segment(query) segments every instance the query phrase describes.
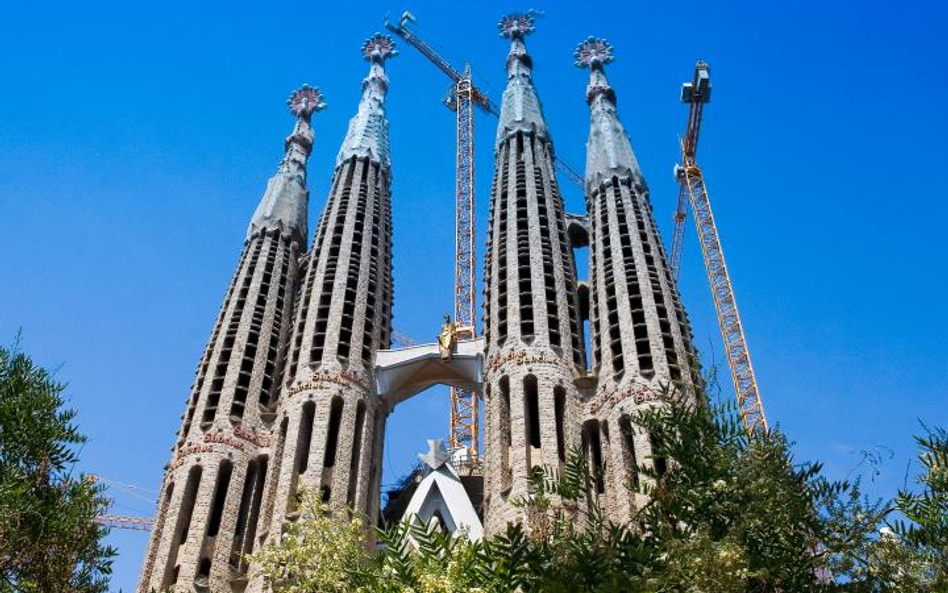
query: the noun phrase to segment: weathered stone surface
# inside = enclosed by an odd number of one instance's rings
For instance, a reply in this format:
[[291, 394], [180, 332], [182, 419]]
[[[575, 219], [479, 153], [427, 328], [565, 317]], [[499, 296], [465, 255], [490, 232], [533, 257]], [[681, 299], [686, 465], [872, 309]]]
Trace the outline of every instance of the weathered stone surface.
[[611, 60], [611, 46], [603, 40], [589, 38], [576, 50], [577, 64], [591, 69], [587, 95], [591, 116], [587, 146], [586, 197], [590, 244], [590, 320], [592, 353], [591, 372], [597, 379], [594, 392], [585, 404], [584, 443], [600, 450], [607, 472], [600, 496], [604, 507], [614, 520], [625, 520], [637, 502], [625, 486], [637, 478], [636, 464], [651, 464], [651, 444], [649, 436], [629, 423], [629, 415], [640, 406], [654, 405], [664, 387], [677, 386], [688, 393], [700, 379], [688, 319], [682, 307], [651, 208], [648, 191], [626, 133], [616, 112], [616, 95], [604, 74], [604, 65]]
[[[319, 489], [333, 508], [352, 507], [375, 522], [378, 512], [386, 419], [396, 404], [438, 381], [483, 394], [484, 531], [488, 536], [525, 517], [511, 502], [527, 493], [528, 476], [534, 467], [561, 468], [569, 451], [584, 447], [594, 468], [606, 468], [596, 494], [610, 518], [620, 521], [645, 500], [625, 486], [636, 479], [638, 464], [653, 464], [651, 436], [629, 422], [636, 409], [657, 404], [663, 387], [674, 384], [689, 394], [700, 380], [689, 325], [656, 227], [645, 183], [615, 108], [616, 99], [602, 69], [612, 51], [602, 40], [587, 40], [583, 57], [592, 70], [587, 96], [592, 116], [587, 150], [586, 213], [566, 216], [554, 171], [553, 146], [532, 79], [532, 63], [523, 38], [534, 28], [530, 14], [505, 17], [500, 28], [511, 40], [507, 81], [497, 134], [495, 182], [492, 187], [485, 272], [484, 337], [458, 342], [448, 361], [434, 344], [388, 352], [392, 329], [392, 227], [384, 60], [395, 53], [390, 39], [376, 35], [362, 48], [371, 65], [360, 104], [341, 148], [330, 192], [309, 252], [305, 252], [306, 210], [305, 164], [313, 143], [309, 115], [323, 103], [312, 91], [290, 99], [299, 121], [287, 142], [287, 154], [253, 218], [244, 251], [201, 362], [160, 493], [155, 523], [138, 590], [263, 592], [263, 579], [243, 556], [280, 537], [283, 524], [296, 519], [296, 494], [301, 487]], [[577, 282], [573, 249], [589, 246], [590, 279]], [[588, 362], [582, 322], [589, 318], [591, 353]]]

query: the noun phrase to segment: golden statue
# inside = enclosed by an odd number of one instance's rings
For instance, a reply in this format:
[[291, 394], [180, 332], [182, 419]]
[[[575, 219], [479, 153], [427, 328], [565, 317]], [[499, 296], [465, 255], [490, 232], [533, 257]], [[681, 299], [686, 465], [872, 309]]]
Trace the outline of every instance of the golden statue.
[[456, 324], [452, 321], [450, 315], [446, 314], [444, 317], [444, 324], [438, 338], [438, 342], [441, 358], [445, 362], [452, 360], [454, 347], [456, 342], [457, 330]]

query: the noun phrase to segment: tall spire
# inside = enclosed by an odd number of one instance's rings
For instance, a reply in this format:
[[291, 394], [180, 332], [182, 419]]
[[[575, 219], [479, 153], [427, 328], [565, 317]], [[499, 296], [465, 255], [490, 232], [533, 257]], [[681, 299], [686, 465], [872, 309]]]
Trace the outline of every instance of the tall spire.
[[337, 166], [352, 156], [367, 157], [377, 161], [385, 168], [390, 167], [390, 160], [388, 122], [385, 116], [384, 102], [389, 82], [385, 72], [384, 65], [387, 59], [398, 55], [394, 42], [389, 36], [376, 33], [363, 43], [362, 50], [365, 60], [370, 62], [369, 74], [362, 82], [362, 94], [357, 113], [350, 121], [347, 133], [337, 158]]
[[326, 108], [321, 92], [316, 88], [305, 85], [291, 94], [287, 103], [297, 120], [293, 131], [285, 140], [285, 155], [276, 173], [269, 181], [264, 195], [254, 214], [249, 227], [247, 238], [264, 231], [278, 229], [292, 240], [298, 241], [301, 246], [305, 246], [307, 231], [308, 192], [306, 188], [306, 164], [313, 147], [312, 113]]
[[542, 106], [532, 80], [532, 60], [526, 49], [525, 37], [535, 31], [534, 19], [535, 11], [530, 11], [520, 14], [511, 14], [503, 17], [498, 25], [501, 37], [511, 39], [511, 45], [507, 60], [507, 85], [503, 94], [500, 118], [497, 133], [498, 147], [506, 137], [517, 132], [534, 133], [541, 138], [548, 139], [549, 134], [542, 110]]
[[631, 177], [633, 182], [644, 184], [641, 172], [628, 137], [618, 117], [616, 107], [616, 93], [609, 84], [604, 71], [604, 66], [614, 60], [612, 45], [604, 39], [590, 37], [578, 46], [574, 54], [577, 67], [590, 69], [590, 79], [587, 87], [586, 98], [591, 114], [590, 131], [587, 143], [586, 179], [587, 191], [597, 187], [600, 183], [615, 176], [621, 178]]

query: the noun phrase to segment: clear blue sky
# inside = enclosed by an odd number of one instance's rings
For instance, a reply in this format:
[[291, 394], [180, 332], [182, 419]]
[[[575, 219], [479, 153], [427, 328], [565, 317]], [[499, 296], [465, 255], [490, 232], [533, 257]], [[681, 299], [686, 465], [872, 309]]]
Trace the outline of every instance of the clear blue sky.
[[[822, 459], [830, 476], [843, 477], [860, 461], [859, 450], [877, 447], [892, 452], [870, 489], [888, 496], [902, 483], [919, 419], [945, 426], [948, 376], [945, 245], [946, 96], [948, 80], [943, 41], [945, 3], [795, 2], [547, 2], [529, 47], [558, 154], [581, 169], [588, 126], [584, 72], [572, 67], [571, 49], [589, 34], [605, 36], [615, 44], [618, 60], [608, 69], [622, 116], [652, 190], [652, 200], [667, 241], [677, 189], [671, 174], [686, 113], [676, 95], [699, 57], [711, 62], [715, 93], [706, 117], [700, 152], [769, 417], [792, 435], [801, 459]], [[71, 401], [90, 440], [82, 452], [83, 470], [157, 490], [195, 369], [240, 250], [248, 220], [282, 155], [282, 139], [293, 126], [283, 101], [303, 81], [322, 87], [331, 108], [315, 117], [316, 145], [310, 164], [311, 229], [324, 204], [331, 168], [366, 69], [357, 49], [389, 10], [396, 15], [406, 6], [371, 2], [186, 3], [7, 4], [0, 25], [0, 230], [4, 245], [0, 277], [0, 341], [8, 344], [22, 327], [24, 349], [70, 384]], [[440, 102], [448, 80], [408, 47], [390, 65], [389, 111], [394, 169], [395, 323], [404, 332], [423, 339], [434, 335], [452, 295], [454, 121]], [[530, 5], [467, 2], [465, 14], [446, 3], [414, 1], [410, 7], [420, 19], [418, 29], [456, 63], [472, 61], [484, 87], [499, 99], [507, 44], [495, 35], [498, 16]], [[385, 482], [397, 477], [424, 447], [423, 439], [447, 430], [446, 391], [432, 389], [394, 412], [387, 437]], [[723, 362], [719, 333], [692, 225], [685, 254], [682, 291], [706, 365]], [[116, 531], [110, 538], [120, 549], [113, 586], [132, 591], [143, 556], [145, 534]], [[492, 160], [493, 120], [478, 118], [479, 262]], [[119, 494], [116, 512], [152, 514], [151, 504]], [[569, 210], [581, 210], [581, 194], [564, 185]]]

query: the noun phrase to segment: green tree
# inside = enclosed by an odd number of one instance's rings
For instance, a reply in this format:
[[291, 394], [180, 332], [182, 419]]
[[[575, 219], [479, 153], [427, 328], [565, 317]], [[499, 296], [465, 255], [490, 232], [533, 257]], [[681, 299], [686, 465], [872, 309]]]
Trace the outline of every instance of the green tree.
[[64, 408], [63, 393], [65, 386], [54, 380], [46, 370], [36, 366], [27, 355], [16, 350], [0, 347], [0, 592], [47, 593], [98, 593], [106, 590], [114, 550], [101, 542], [107, 530], [94, 521], [108, 505], [101, 488], [86, 476], [72, 474], [78, 459], [76, 450], [85, 440], [73, 422], [76, 412]]
[[[865, 499], [858, 482], [830, 481], [821, 474], [821, 464], [795, 461], [787, 438], [778, 429], [748, 437], [734, 405], [711, 405], [677, 397], [670, 389], [660, 406], [644, 409], [633, 416], [635, 430], [646, 431], [656, 444], [652, 457], [665, 459], [661, 472], [647, 459], [638, 467], [640, 488], [649, 501], [620, 524], [606, 519], [594, 488], [597, 481], [583, 452], [571, 451], [561, 473], [539, 468], [530, 476], [530, 494], [514, 502], [523, 511], [524, 525], [512, 524], [503, 532], [476, 543], [453, 537], [432, 526], [403, 523], [378, 534], [379, 547], [373, 552], [358, 551], [362, 522], [354, 528], [348, 514], [338, 513], [333, 518], [310, 512], [289, 527], [288, 551], [270, 564], [274, 580], [290, 583], [322, 564], [305, 550], [332, 548], [328, 558], [335, 580], [323, 589], [313, 581], [311, 591], [450, 593], [469, 591], [488, 593], [619, 593], [767, 593], [771, 592], [938, 593], [944, 591], [945, 520], [946, 433], [937, 431], [920, 440], [926, 472], [922, 479], [924, 489], [918, 494], [900, 493], [899, 506], [912, 523], [879, 533], [894, 505]], [[307, 544], [294, 537], [308, 524], [316, 528]], [[345, 537], [331, 535], [341, 529]], [[347, 562], [335, 561], [342, 553]]]
[[[927, 590], [942, 592], [948, 591], [948, 431], [942, 428], [925, 428], [927, 434], [914, 437], [920, 449], [919, 460], [925, 472], [918, 479], [920, 491], [901, 490], [896, 499], [896, 507], [906, 517], [907, 521], [895, 521], [892, 526], [892, 537], [888, 538], [890, 547], [895, 548], [898, 542], [911, 553], [906, 565], [916, 567], [916, 571], [906, 570], [900, 571], [896, 576], [912, 576], [914, 573]], [[906, 554], [896, 549], [896, 553]]]
[[332, 513], [322, 499], [318, 490], [302, 489], [299, 493], [298, 519], [286, 522], [283, 534], [278, 541], [269, 542], [251, 557], [274, 591], [282, 593], [341, 593], [352, 590], [351, 584], [368, 560], [368, 553], [365, 542], [367, 530], [361, 517], [344, 513]]

